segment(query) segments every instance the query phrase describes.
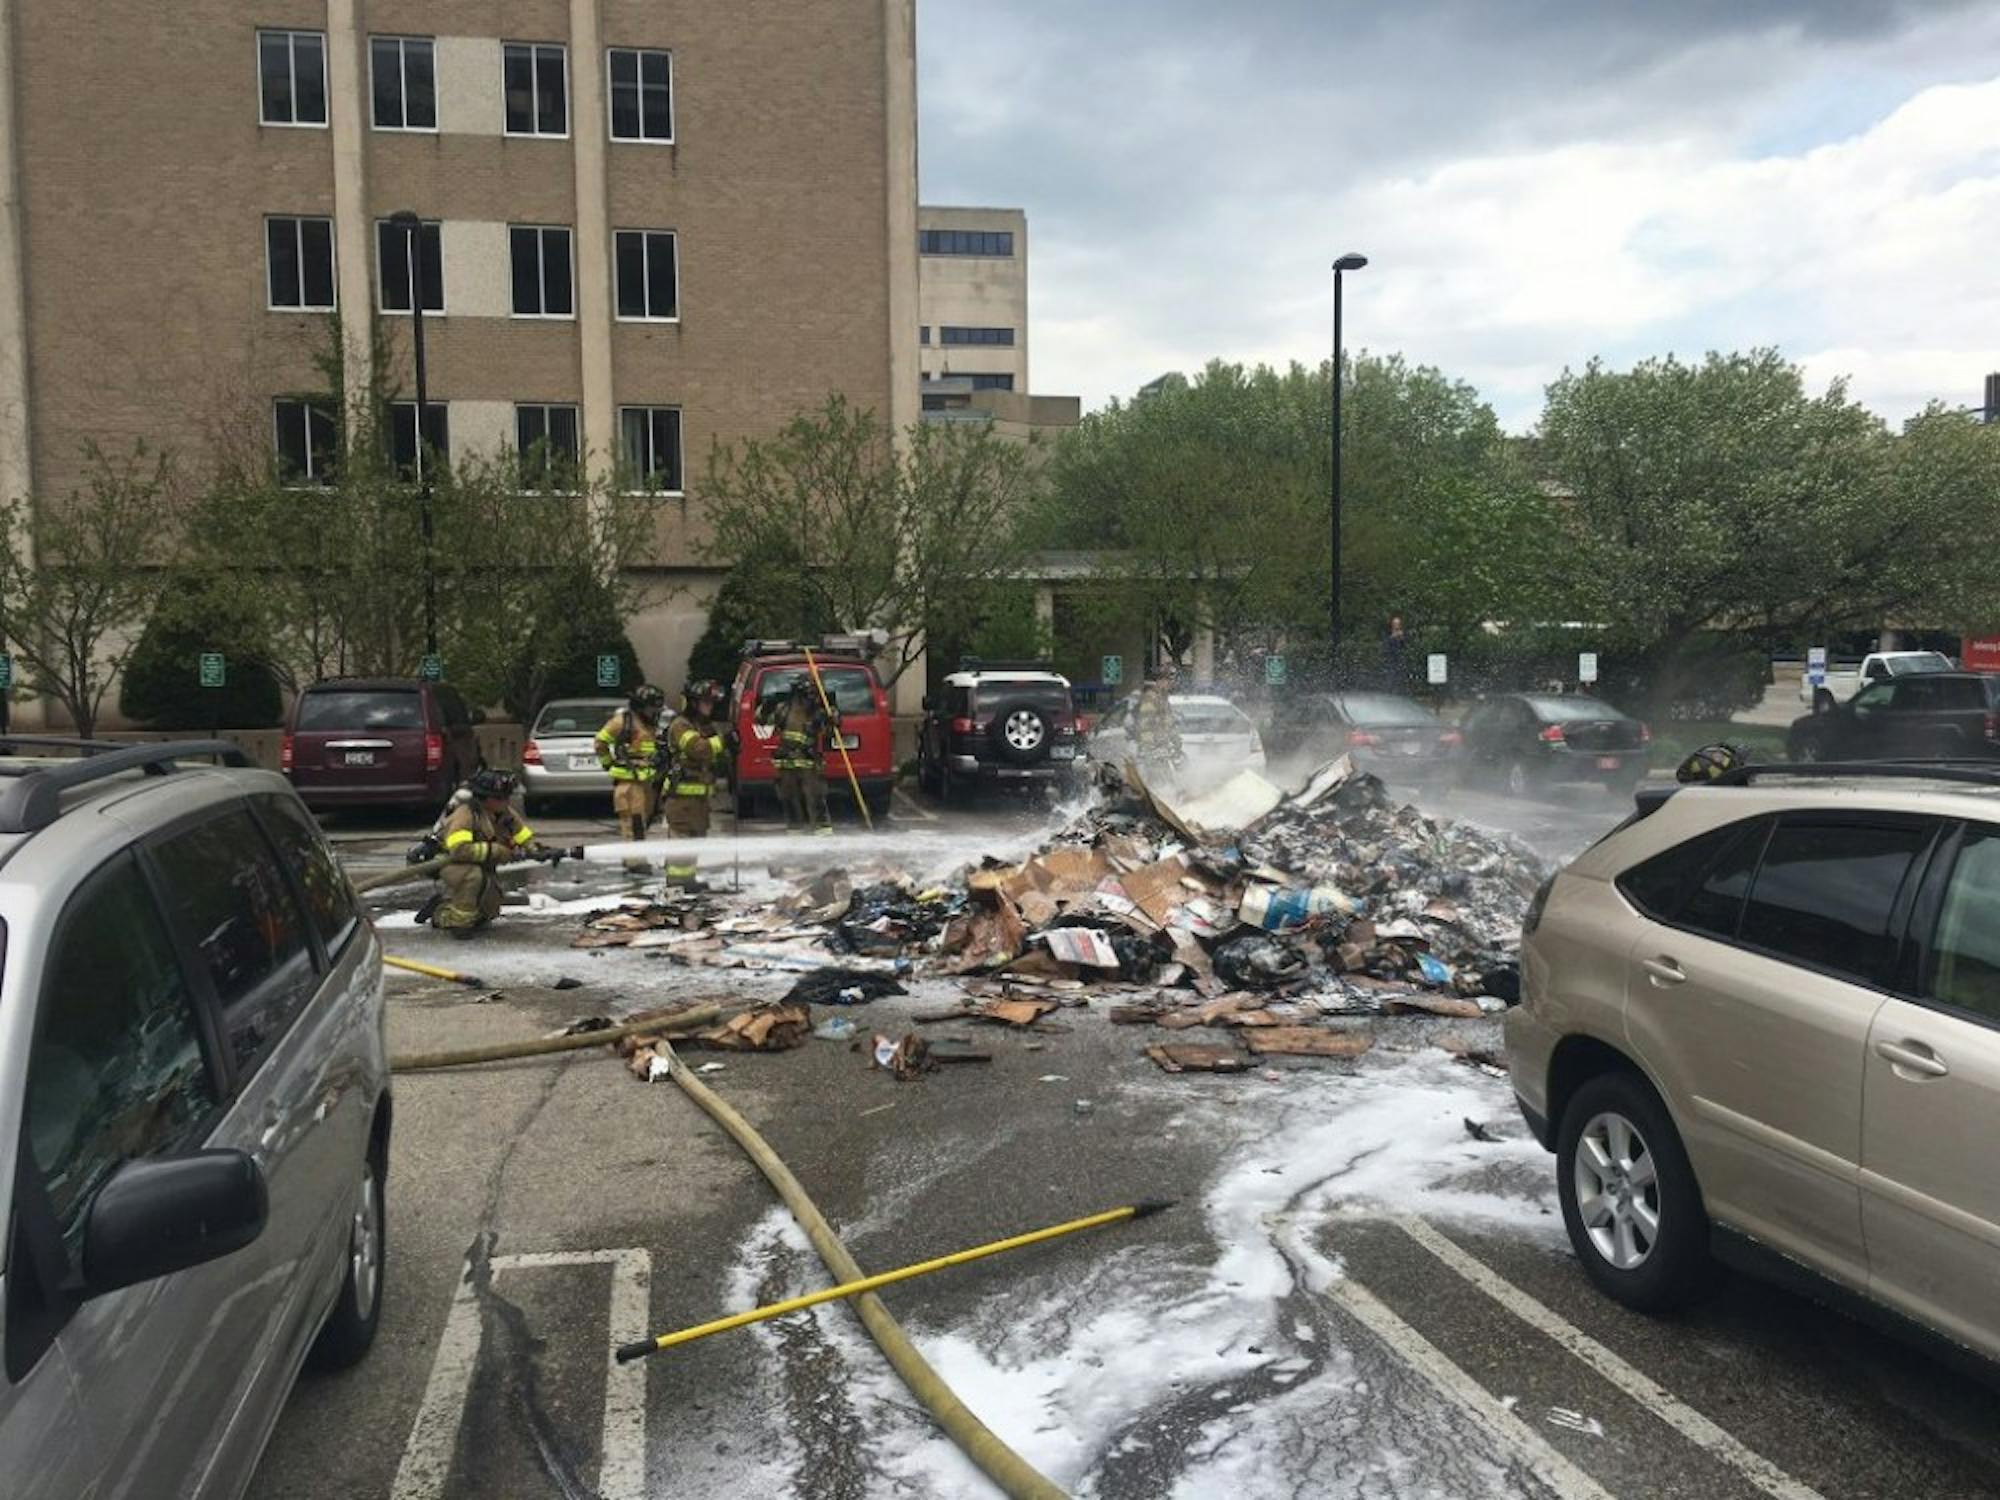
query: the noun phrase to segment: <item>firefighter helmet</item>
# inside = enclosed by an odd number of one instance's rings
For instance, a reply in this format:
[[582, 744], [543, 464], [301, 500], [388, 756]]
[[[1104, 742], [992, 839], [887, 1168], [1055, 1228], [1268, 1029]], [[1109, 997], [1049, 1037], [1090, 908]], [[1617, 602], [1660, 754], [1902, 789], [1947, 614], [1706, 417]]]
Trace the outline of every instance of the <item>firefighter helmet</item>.
[[516, 790], [516, 779], [511, 772], [495, 767], [482, 767], [469, 778], [467, 786], [475, 799], [482, 800], [510, 800]]
[[628, 700], [631, 710], [647, 718], [656, 718], [666, 705], [666, 695], [660, 688], [650, 683], [644, 683], [633, 690]]
[[1694, 784], [1716, 780], [1725, 774], [1751, 764], [1750, 757], [1741, 747], [1725, 742], [1717, 742], [1700, 747], [1691, 753], [1677, 766], [1676, 779], [1681, 784]]

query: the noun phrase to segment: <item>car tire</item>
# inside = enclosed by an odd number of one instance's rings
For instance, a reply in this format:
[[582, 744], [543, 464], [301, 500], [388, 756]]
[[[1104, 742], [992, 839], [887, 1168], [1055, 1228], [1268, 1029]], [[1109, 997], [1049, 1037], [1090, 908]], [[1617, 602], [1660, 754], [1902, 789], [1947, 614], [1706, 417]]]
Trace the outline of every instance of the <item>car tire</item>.
[[1701, 1289], [1711, 1269], [1708, 1220], [1697, 1181], [1680, 1137], [1658, 1096], [1642, 1076], [1618, 1070], [1592, 1078], [1578, 1089], [1564, 1110], [1557, 1137], [1557, 1181], [1562, 1214], [1574, 1250], [1587, 1276], [1603, 1293], [1640, 1312], [1663, 1312], [1685, 1304]]
[[1026, 699], [1003, 702], [994, 711], [990, 733], [995, 753], [1008, 762], [1020, 766], [1037, 765], [1049, 759], [1054, 743], [1054, 727], [1047, 712]]
[[308, 1355], [309, 1365], [322, 1372], [348, 1368], [361, 1360], [372, 1346], [379, 1324], [387, 1263], [385, 1164], [372, 1148], [364, 1160], [364, 1176], [356, 1206], [347, 1226], [349, 1239], [344, 1259], [346, 1267], [339, 1294]]
[[1818, 763], [1824, 759], [1824, 748], [1819, 735], [1808, 733], [1799, 736], [1789, 747], [1790, 758], [1795, 762], [1807, 764]]

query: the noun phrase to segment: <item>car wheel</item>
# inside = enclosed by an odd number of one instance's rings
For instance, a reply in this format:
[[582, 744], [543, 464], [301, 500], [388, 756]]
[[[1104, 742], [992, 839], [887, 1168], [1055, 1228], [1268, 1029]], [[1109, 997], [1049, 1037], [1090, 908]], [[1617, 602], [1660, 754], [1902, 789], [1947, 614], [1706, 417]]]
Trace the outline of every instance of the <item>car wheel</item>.
[[339, 1295], [309, 1354], [309, 1362], [318, 1370], [339, 1370], [357, 1363], [371, 1347], [379, 1323], [386, 1266], [386, 1199], [382, 1165], [372, 1150], [364, 1160], [362, 1178], [355, 1208], [349, 1220], [345, 1271]]
[[1509, 795], [1516, 797], [1525, 797], [1533, 790], [1533, 778], [1527, 763], [1519, 758], [1508, 762], [1503, 774], [1505, 788]]
[[1818, 735], [1808, 734], [1799, 737], [1791, 747], [1791, 757], [1796, 763], [1816, 763], [1824, 759], [1823, 747]]
[[1053, 727], [1047, 714], [1027, 699], [1001, 703], [995, 710], [990, 732], [995, 752], [1003, 759], [1017, 766], [1037, 765], [1049, 758], [1053, 747]]
[[1709, 1267], [1709, 1225], [1696, 1180], [1678, 1134], [1654, 1090], [1637, 1074], [1616, 1071], [1593, 1078], [1577, 1090], [1564, 1112], [1557, 1139], [1558, 1190], [1565, 1226], [1585, 1273], [1602, 1292], [1639, 1311], [1658, 1312], [1683, 1304], [1700, 1287]]

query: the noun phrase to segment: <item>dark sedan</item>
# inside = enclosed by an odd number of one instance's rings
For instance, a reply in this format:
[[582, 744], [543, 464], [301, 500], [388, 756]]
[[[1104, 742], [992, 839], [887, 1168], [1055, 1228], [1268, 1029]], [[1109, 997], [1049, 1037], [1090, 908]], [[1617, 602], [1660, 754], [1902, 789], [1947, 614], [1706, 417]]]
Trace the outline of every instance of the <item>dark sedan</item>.
[[1565, 783], [1594, 783], [1619, 794], [1629, 794], [1647, 772], [1651, 734], [1646, 725], [1602, 701], [1585, 696], [1528, 694], [1494, 697], [1474, 708], [1462, 726], [1466, 779], [1498, 782], [1514, 795], [1529, 795], [1539, 787]]
[[1442, 723], [1431, 709], [1407, 697], [1375, 692], [1336, 692], [1301, 695], [1280, 706], [1265, 737], [1267, 753], [1274, 759], [1308, 752], [1317, 760], [1348, 752], [1360, 767], [1390, 780], [1420, 781], [1443, 772], [1451, 765], [1459, 744], [1459, 733]]

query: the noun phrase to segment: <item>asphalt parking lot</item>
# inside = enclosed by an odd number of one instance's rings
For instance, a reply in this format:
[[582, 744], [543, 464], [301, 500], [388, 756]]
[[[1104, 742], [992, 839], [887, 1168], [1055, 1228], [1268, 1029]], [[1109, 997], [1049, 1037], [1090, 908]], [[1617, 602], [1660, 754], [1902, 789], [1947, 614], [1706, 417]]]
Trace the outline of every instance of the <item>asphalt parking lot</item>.
[[[1237, 1078], [1160, 1074], [1097, 1005], [1063, 1012], [1040, 1033], [978, 1033], [994, 1060], [899, 1084], [840, 1042], [769, 1055], [685, 1054], [777, 1148], [867, 1269], [884, 1269], [1142, 1197], [1174, 1198], [1172, 1211], [905, 1284], [884, 1298], [958, 1393], [1028, 1459], [1072, 1494], [1103, 1496], [1907, 1497], [2000, 1495], [1996, 1390], [1808, 1301], [1734, 1278], [1682, 1319], [1643, 1320], [1596, 1296], [1572, 1263], [1553, 1208], [1552, 1161], [1524, 1136], [1504, 1082], [1454, 1061], [1436, 1045], [1447, 1030], [1491, 1043], [1493, 1023], [1381, 1020], [1374, 1053], [1350, 1063], [1296, 1058]], [[417, 1497], [980, 1496], [994, 1493], [898, 1385], [846, 1306], [834, 1305], [617, 1367], [615, 1344], [825, 1284], [825, 1274], [760, 1174], [677, 1088], [639, 1083], [602, 1052], [399, 1078], [390, 1186], [391, 1255], [382, 1338], [361, 1368], [299, 1385], [250, 1492], [255, 1497]], [[401, 976], [391, 986], [394, 1051], [537, 1036], [573, 1019], [680, 997], [782, 994], [791, 977], [687, 968], [639, 952], [573, 950], [577, 903], [635, 880], [612, 858], [529, 876], [540, 901], [465, 944], [396, 921], [418, 891], [391, 893], [381, 926], [390, 951], [478, 970], [497, 995]], [[1042, 811], [1009, 804], [952, 814], [900, 797], [888, 830], [806, 841], [754, 829], [713, 839], [707, 863], [757, 889], [769, 866], [895, 859], [913, 873], [1034, 837]], [[1624, 813], [1609, 804], [1465, 808], [1566, 856]], [[931, 981], [849, 1013], [865, 1028], [897, 1032], [951, 989]], [[334, 830], [358, 869], [385, 866], [409, 830], [357, 823]], [[609, 837], [609, 817], [549, 821], [557, 841]]]

